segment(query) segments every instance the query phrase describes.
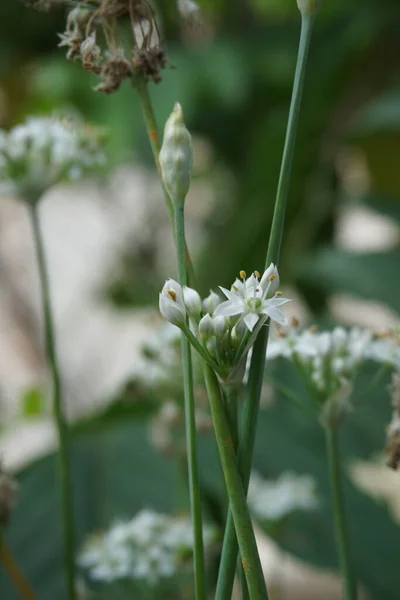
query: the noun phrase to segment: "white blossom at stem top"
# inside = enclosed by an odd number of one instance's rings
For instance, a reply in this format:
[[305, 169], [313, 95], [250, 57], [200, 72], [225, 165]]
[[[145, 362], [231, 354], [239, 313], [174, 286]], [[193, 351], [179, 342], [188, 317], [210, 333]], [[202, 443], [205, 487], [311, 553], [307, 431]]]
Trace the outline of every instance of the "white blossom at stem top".
[[237, 279], [229, 291], [222, 287], [220, 288], [228, 300], [217, 306], [214, 312], [214, 316], [242, 316], [247, 328], [252, 331], [262, 315], [266, 316], [280, 324], [286, 324], [287, 319], [279, 308], [291, 300], [278, 295], [279, 275], [276, 266], [271, 263], [270, 267], [266, 270], [260, 280], [260, 276], [257, 271], [248, 278], [243, 270], [240, 274], [241, 279]]
[[175, 206], [182, 205], [187, 194], [190, 186], [193, 162], [193, 150], [191, 136], [184, 123], [182, 110], [181, 106], [177, 103], [174, 108], [165, 125], [163, 141], [159, 157], [160, 167], [164, 185]]
[[182, 286], [172, 279], [168, 279], [164, 285], [159, 297], [159, 306], [161, 314], [171, 323], [181, 328], [185, 325], [187, 313], [184, 301]]
[[0, 193], [14, 194], [29, 202], [37, 202], [42, 194], [50, 187], [63, 180], [75, 180], [81, 177], [87, 172], [104, 165], [105, 161], [105, 156], [101, 149], [99, 139], [99, 132], [78, 121], [66, 118], [31, 117], [25, 123], [18, 125], [8, 132], [0, 130]]

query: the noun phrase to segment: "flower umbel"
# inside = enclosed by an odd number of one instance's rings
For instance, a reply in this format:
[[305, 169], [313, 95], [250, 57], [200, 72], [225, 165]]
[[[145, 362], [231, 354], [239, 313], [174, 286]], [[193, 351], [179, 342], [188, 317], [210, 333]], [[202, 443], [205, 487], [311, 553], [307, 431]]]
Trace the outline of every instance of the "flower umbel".
[[24, 123], [15, 127], [10, 132], [0, 131], [0, 192], [15, 194], [28, 201], [35, 202], [51, 186], [63, 180], [75, 180], [79, 178], [86, 172], [104, 164], [105, 158], [100, 146], [98, 133], [93, 129], [67, 118], [31, 117]]
[[246, 356], [254, 342], [260, 327], [264, 324], [268, 317], [280, 323], [287, 322], [279, 307], [290, 301], [280, 296], [278, 291], [279, 277], [276, 267], [272, 264], [262, 276], [257, 272], [247, 278], [245, 272], [240, 272], [241, 279], [237, 279], [230, 290], [220, 287], [228, 300], [222, 303], [217, 293], [213, 292], [202, 302], [196, 290], [186, 287], [182, 288], [176, 281], [170, 279], [166, 283], [160, 295], [160, 311], [167, 320], [182, 329], [194, 347], [224, 381], [231, 383], [241, 381], [244, 374]]

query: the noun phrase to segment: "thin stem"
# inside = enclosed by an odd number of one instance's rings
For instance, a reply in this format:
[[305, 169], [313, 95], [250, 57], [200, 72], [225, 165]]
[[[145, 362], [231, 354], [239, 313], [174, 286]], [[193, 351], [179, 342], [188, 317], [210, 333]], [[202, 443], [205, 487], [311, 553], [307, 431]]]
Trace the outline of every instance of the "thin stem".
[[[135, 86], [141, 107], [144, 121], [154, 160], [159, 178], [174, 236], [176, 236], [175, 225], [174, 208], [173, 203], [165, 187], [163, 182], [159, 159], [159, 155], [161, 148], [161, 142], [153, 106], [146, 81], [142, 76], [138, 76], [135, 80]], [[185, 241], [185, 260], [187, 264], [188, 278], [190, 285], [194, 286], [195, 279], [192, 262]]]
[[[190, 499], [193, 525], [194, 551], [195, 600], [206, 600], [207, 596], [205, 574], [201, 503], [201, 499], [197, 457], [196, 438], [195, 409], [193, 382], [193, 373], [190, 344], [183, 331], [181, 339], [184, 387], [185, 419], [187, 453]], [[187, 284], [187, 271], [184, 220], [184, 208], [183, 203], [174, 210], [179, 282], [182, 286]]]
[[357, 594], [356, 581], [353, 569], [350, 550], [347, 523], [345, 514], [340, 465], [340, 460], [338, 448], [337, 429], [330, 427], [325, 427], [325, 432], [331, 488], [331, 494], [333, 507], [335, 530], [335, 536], [341, 574], [343, 579], [344, 600], [357, 600]]
[[18, 592], [23, 600], [36, 600], [36, 597], [29, 583], [24, 576], [19, 567], [19, 566], [6, 543], [3, 537], [0, 536], [0, 561], [4, 568], [4, 569], [8, 574]]
[[269, 600], [251, 520], [249, 514], [242, 482], [235, 456], [235, 451], [229, 424], [222, 400], [220, 387], [215, 374], [207, 365], [203, 365], [205, 380], [219, 453], [231, 509], [243, 567], [251, 600]]
[[[266, 259], [266, 268], [271, 262], [278, 263], [288, 195], [294, 150], [307, 62], [308, 52], [313, 27], [314, 17], [302, 13], [300, 38], [294, 82], [285, 141], [269, 242]], [[248, 385], [244, 403], [240, 443], [238, 453], [238, 463], [240, 472], [242, 476], [244, 489], [247, 493], [251, 467], [264, 371], [266, 351], [268, 341], [269, 327], [263, 327], [254, 345], [250, 369]], [[230, 600], [234, 580], [237, 549], [232, 516], [229, 512], [226, 526], [220, 567], [217, 585], [216, 600]]]
[[59, 438], [59, 466], [61, 493], [61, 506], [63, 526], [64, 554], [68, 600], [75, 600], [75, 560], [74, 556], [75, 548], [74, 521], [71, 473], [68, 444], [68, 427], [64, 412], [61, 387], [60, 372], [57, 355], [49, 281], [42, 236], [40, 227], [37, 203], [29, 204], [29, 212], [31, 220], [40, 281], [46, 350], [52, 379], [53, 404], [54, 416]]

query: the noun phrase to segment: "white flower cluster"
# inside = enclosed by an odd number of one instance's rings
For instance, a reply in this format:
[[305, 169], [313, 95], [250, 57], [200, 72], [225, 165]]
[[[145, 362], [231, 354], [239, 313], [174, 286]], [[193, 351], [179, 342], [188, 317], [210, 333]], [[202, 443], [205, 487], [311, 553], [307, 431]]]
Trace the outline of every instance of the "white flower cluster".
[[[173, 517], [147, 510], [143, 510], [130, 521], [117, 523], [113, 526], [103, 535], [94, 536], [88, 540], [78, 559], [79, 565], [86, 570], [91, 580], [109, 583], [123, 579], [138, 580], [151, 586], [157, 585], [162, 579], [169, 579], [178, 574], [183, 565], [192, 554], [193, 546], [193, 538], [192, 527], [190, 519], [185, 517]], [[206, 524], [203, 529], [204, 545], [209, 548], [216, 540], [216, 528]]]
[[194, 346], [213, 366], [217, 366], [217, 372], [225, 378], [249, 350], [260, 328], [269, 318], [280, 324], [286, 324], [286, 319], [280, 307], [291, 300], [282, 297], [279, 291], [279, 273], [272, 263], [262, 276], [256, 271], [248, 279], [244, 271], [240, 271], [240, 279], [236, 279], [230, 290], [220, 287], [227, 300], [223, 301], [214, 291], [202, 302], [198, 292], [186, 286], [182, 287], [172, 279], [167, 280], [160, 294], [159, 305], [162, 315], [171, 323], [182, 329]]
[[0, 129], [0, 193], [20, 195], [23, 199], [35, 202], [46, 189], [63, 179], [75, 180], [79, 178], [88, 170], [103, 165], [105, 161], [105, 157], [99, 146], [98, 135], [93, 129], [73, 121], [68, 118], [62, 119], [42, 117], [31, 117], [24, 123], [15, 127], [9, 133]]
[[322, 401], [331, 400], [331, 406], [326, 408], [334, 410], [338, 418], [351, 407], [348, 403], [352, 390], [353, 382], [360, 366], [365, 360], [371, 360], [385, 365], [400, 366], [400, 346], [398, 336], [394, 331], [382, 337], [374, 336], [373, 332], [367, 329], [353, 328], [347, 330], [342, 327], [337, 327], [330, 331], [319, 331], [313, 328], [299, 332], [297, 326], [279, 331], [279, 336], [269, 342], [267, 350], [267, 359], [271, 360], [281, 356], [291, 360], [301, 368]]
[[318, 506], [318, 500], [316, 490], [316, 483], [312, 476], [308, 475], [298, 475], [291, 472], [284, 472], [275, 480], [265, 480], [256, 473], [252, 473], [250, 481], [248, 496], [248, 502], [250, 510], [255, 518], [271, 522], [278, 522], [296, 511], [310, 511], [315, 510]]

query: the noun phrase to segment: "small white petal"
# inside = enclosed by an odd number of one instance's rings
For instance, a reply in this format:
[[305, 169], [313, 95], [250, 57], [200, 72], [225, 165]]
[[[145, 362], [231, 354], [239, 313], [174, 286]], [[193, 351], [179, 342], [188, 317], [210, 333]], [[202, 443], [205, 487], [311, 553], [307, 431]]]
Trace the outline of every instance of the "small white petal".
[[263, 314], [264, 314], [268, 316], [273, 320], [282, 325], [286, 325], [287, 323], [287, 319], [283, 313], [277, 308], [273, 306], [269, 305], [270, 306], [267, 306], [262, 310]]
[[258, 315], [254, 313], [249, 313], [244, 316], [244, 321], [248, 329], [252, 332], [259, 319], [259, 315]]
[[243, 311], [243, 304], [240, 300], [236, 302], [227, 301], [222, 303], [216, 308], [214, 312], [214, 316], [223, 316], [227, 317], [241, 314]]

